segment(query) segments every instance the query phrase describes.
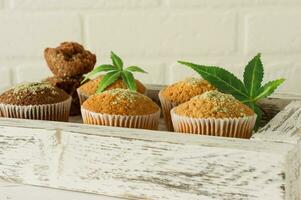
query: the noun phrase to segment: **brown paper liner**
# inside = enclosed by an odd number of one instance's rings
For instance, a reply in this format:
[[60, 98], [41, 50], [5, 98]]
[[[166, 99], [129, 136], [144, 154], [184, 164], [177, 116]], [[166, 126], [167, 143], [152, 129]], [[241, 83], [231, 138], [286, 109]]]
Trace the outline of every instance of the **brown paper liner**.
[[14, 118], [28, 119], [37, 120], [63, 121], [68, 121], [70, 109], [72, 99], [70, 96], [68, 99], [62, 102], [52, 104], [36, 105], [16, 105], [4, 104], [0, 104], [0, 109], [1, 117]]
[[160, 90], [159, 95], [158, 94], [159, 98], [159, 99], [161, 103], [162, 111], [166, 126], [167, 126], [167, 130], [170, 131], [174, 131], [174, 130], [173, 126], [170, 112], [173, 108], [177, 106], [178, 104], [172, 102], [165, 99], [163, 95], [162, 94], [163, 90], [164, 89]]
[[97, 113], [89, 111], [83, 108], [81, 108], [82, 115], [84, 124], [89, 124], [99, 125], [112, 126], [118, 127], [135, 128], [155, 130], [159, 129], [158, 128], [160, 115], [160, 110], [155, 113], [147, 115], [128, 116], [118, 115], [114, 115]]
[[251, 137], [252, 133], [256, 120], [256, 115], [246, 117], [236, 118], [217, 119], [215, 118], [194, 118], [182, 116], [176, 114], [172, 108], [171, 114], [173, 125], [175, 132], [187, 133], [204, 135], [217, 136], [227, 137], [244, 138], [248, 139]]

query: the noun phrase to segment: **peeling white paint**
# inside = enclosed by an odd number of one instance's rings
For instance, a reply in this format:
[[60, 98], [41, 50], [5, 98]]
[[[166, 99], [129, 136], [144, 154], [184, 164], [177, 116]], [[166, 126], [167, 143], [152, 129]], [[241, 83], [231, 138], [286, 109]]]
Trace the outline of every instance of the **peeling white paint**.
[[73, 123], [47, 122], [10, 119], [0, 119], [0, 180], [7, 184], [0, 184], [0, 192], [5, 187], [14, 187], [14, 184], [26, 184], [70, 190], [133, 199], [225, 199], [269, 199], [274, 200], [281, 199], [298, 200], [300, 196], [300, 158], [301, 146], [298, 142], [300, 132], [299, 125], [300, 104], [294, 103], [290, 105], [263, 129], [250, 140], [190, 135], [160, 131], [155, 131], [86, 125]]

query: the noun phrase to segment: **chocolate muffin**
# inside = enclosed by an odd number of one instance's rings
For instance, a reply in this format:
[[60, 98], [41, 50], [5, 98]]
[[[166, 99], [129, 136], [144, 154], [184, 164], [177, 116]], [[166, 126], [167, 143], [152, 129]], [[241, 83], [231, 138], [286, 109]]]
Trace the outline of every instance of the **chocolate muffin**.
[[84, 123], [89, 124], [102, 125], [123, 127], [132, 128], [153, 129], [157, 129], [159, 121], [160, 115], [160, 109], [158, 105], [153, 102], [150, 98], [137, 92], [131, 91], [127, 89], [111, 89], [113, 90], [108, 90], [101, 93], [90, 96], [83, 104], [81, 108]]
[[63, 77], [69, 76], [70, 77], [78, 76], [89, 72], [93, 69], [96, 62], [96, 56], [89, 51], [84, 49], [83, 46], [75, 42], [62, 42], [59, 47], [53, 48], [46, 48], [44, 51], [44, 56], [49, 68], [56, 76]]
[[[99, 82], [101, 81], [104, 76], [102, 75], [100, 75], [100, 76], [92, 80], [90, 80], [84, 84], [79, 87], [77, 91], [78, 95], [80, 99], [81, 105], [86, 99], [87, 101], [88, 97], [96, 93]], [[105, 90], [118, 89], [116, 88], [127, 89], [127, 87], [125, 83], [124, 83], [122, 79], [119, 79], [113, 83], [106, 88]], [[145, 86], [138, 80], [134, 80], [136, 81], [137, 88], [137, 92], [142, 93], [140, 94], [145, 94], [146, 90]]]
[[70, 112], [70, 116], [80, 115], [80, 104], [76, 89], [80, 86], [81, 81], [83, 80], [82, 76], [74, 77], [62, 77], [54, 76], [52, 77], [48, 77], [47, 79], [43, 80], [43, 82], [48, 83], [53, 86], [57, 87], [63, 90], [67, 93], [72, 97], [72, 100]]
[[67, 93], [60, 89], [51, 85], [44, 83], [33, 82], [31, 83], [22, 83], [17, 85], [13, 88], [6, 91], [0, 95], [0, 108], [2, 117], [31, 119], [44, 120], [64, 121], [68, 121], [69, 112], [71, 103], [71, 97]]

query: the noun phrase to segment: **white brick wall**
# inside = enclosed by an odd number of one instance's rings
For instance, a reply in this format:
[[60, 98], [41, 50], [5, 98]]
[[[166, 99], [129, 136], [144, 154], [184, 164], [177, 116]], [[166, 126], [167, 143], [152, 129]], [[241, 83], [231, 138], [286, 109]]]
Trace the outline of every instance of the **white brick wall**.
[[1, 13], [0, 16], [1, 33], [0, 42], [0, 59], [10, 58], [14, 59], [19, 58], [42, 58], [43, 49], [48, 46], [57, 45], [60, 41], [69, 40], [73, 40], [81, 42], [81, 28], [79, 15], [75, 14], [47, 13], [20, 13], [18, 12], [14, 13], [8, 12], [10, 13]]
[[131, 65], [135, 64], [143, 67], [150, 73], [146, 75], [142, 74], [136, 77], [147, 83], [167, 84], [196, 73], [176, 63], [177, 60], [187, 60], [204, 64], [225, 66], [241, 77], [244, 65], [258, 52], [262, 53], [265, 66], [266, 81], [272, 78], [284, 77], [288, 79], [280, 91], [301, 93], [301, 89], [298, 85], [301, 74], [301, 0], [88, 0], [0, 0], [0, 90], [21, 81], [39, 80], [51, 74], [43, 59], [43, 48], [59, 45], [60, 41], [73, 40], [79, 42], [98, 55], [98, 64], [109, 62], [109, 53], [112, 49], [123, 58], [126, 64]]

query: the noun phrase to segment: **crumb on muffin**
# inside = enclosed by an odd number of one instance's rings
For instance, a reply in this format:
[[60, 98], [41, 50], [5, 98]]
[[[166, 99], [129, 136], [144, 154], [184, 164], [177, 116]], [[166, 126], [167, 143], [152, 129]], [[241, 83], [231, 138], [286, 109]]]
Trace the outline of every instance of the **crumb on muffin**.
[[218, 90], [212, 90], [214, 91], [209, 91], [202, 94], [194, 97], [189, 101], [178, 106], [178, 107], [174, 108], [174, 112], [179, 115], [188, 117], [197, 118], [238, 118], [243, 117], [250, 116], [254, 115], [254, 111], [250, 108], [239, 101], [229, 94], [225, 94], [217, 91]]
[[46, 48], [44, 51], [44, 56], [50, 70], [57, 76], [63, 77], [68, 76], [72, 76], [70, 77], [81, 75], [89, 72], [93, 69], [96, 62], [96, 56], [89, 51], [85, 50], [83, 46], [75, 42], [62, 42], [59, 47], [53, 48]]
[[180, 104], [185, 102], [189, 100], [193, 97], [201, 94], [207, 91], [213, 90], [216, 88], [213, 86], [205, 80], [199, 78], [191, 77], [190, 77], [169, 86], [164, 89], [161, 94], [164, 98], [165, 99], [170, 101], [176, 104]]
[[45, 83], [33, 82], [29, 82], [31, 83], [22, 83], [17, 85], [13, 88], [6, 91], [0, 95], [0, 103], [6, 104], [17, 105], [36, 105], [51, 104], [61, 102], [67, 100], [70, 96], [62, 90], [49, 84]]
[[[79, 87], [79, 91], [85, 95], [89, 96], [95, 94], [98, 86], [98, 84], [102, 79], [104, 76], [102, 75], [98, 77], [85, 83], [81, 86]], [[127, 87], [123, 81], [122, 79], [119, 79], [112, 84], [108, 86], [105, 90], [109, 90], [119, 88], [123, 89], [127, 89]], [[145, 86], [139, 81], [135, 79], [137, 87], [137, 92], [144, 94], [146, 90]]]
[[82, 107], [87, 110], [97, 113], [111, 114], [116, 115], [146, 115], [155, 113], [159, 110], [159, 106], [152, 101], [151, 99], [146, 96], [136, 92], [125, 89], [111, 89], [113, 90], [108, 90], [101, 93], [90, 96], [83, 104]]

